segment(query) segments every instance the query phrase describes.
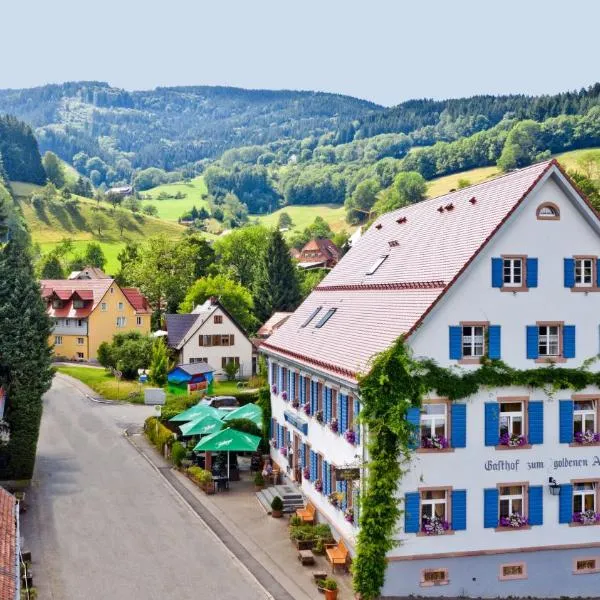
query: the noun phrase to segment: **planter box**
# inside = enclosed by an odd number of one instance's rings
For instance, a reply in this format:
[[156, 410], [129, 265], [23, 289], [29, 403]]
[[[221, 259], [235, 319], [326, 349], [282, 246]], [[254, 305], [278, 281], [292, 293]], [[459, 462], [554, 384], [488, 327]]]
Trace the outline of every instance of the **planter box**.
[[298, 550], [312, 550], [313, 546], [316, 541], [315, 539], [310, 539], [312, 540], [295, 540], [294, 542]]

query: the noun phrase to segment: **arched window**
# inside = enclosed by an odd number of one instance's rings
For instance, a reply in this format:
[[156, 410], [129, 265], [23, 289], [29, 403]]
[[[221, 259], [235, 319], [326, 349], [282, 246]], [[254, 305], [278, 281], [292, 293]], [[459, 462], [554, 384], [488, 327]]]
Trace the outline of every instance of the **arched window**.
[[540, 204], [537, 209], [536, 214], [538, 220], [560, 220], [560, 212], [559, 208], [556, 204], [549, 202]]

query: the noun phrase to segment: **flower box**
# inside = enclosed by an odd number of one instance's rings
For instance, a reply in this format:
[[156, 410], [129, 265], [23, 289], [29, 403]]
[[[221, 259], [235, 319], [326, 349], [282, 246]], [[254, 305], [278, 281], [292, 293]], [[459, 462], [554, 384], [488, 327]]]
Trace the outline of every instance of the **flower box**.
[[282, 456], [286, 457], [287, 455], [287, 448], [283, 447], [279, 449]]
[[526, 436], [522, 435], [505, 433], [500, 436], [499, 441], [499, 445], [511, 447], [521, 447], [527, 445], [527, 440]]
[[600, 523], [600, 513], [597, 513], [593, 510], [588, 510], [583, 512], [573, 514], [573, 522], [578, 523], [584, 525], [591, 525], [595, 524]]
[[283, 390], [285, 391], [282, 391], [281, 396], [284, 401], [287, 401], [288, 397], [287, 391]]
[[303, 478], [307, 480], [310, 480], [310, 471], [309, 467], [305, 467], [303, 470], [302, 475], [303, 473]]
[[341, 502], [342, 504], [343, 497], [342, 493], [338, 492], [332, 492], [328, 497], [329, 502], [335, 507], [337, 508], [341, 507]]
[[315, 490], [318, 492], [322, 492], [323, 488], [323, 484], [321, 480], [320, 479], [316, 479], [314, 483]]
[[332, 432], [337, 433], [339, 427], [337, 419], [333, 419], [329, 424], [329, 426]]
[[422, 437], [421, 442], [421, 447], [425, 449], [444, 449], [449, 448], [449, 442], [447, 438], [443, 436], [432, 436], [428, 437]]
[[352, 507], [348, 508], [344, 511], [344, 518], [347, 522], [352, 523], [354, 523], [354, 510]]
[[277, 387], [276, 385], [272, 385], [271, 390], [271, 391], [273, 394], [277, 394]]
[[323, 412], [321, 411], [317, 411], [314, 416], [317, 421], [317, 422], [322, 423], [323, 421]]
[[581, 444], [591, 444], [600, 442], [600, 433], [595, 433], [591, 431], [584, 432], [578, 432], [574, 434], [574, 442]]
[[351, 444], [355, 444], [356, 442], [356, 434], [354, 430], [350, 429], [349, 429], [345, 431], [344, 436], [347, 442]]
[[309, 404], [308, 402], [304, 404], [302, 408], [303, 408], [304, 412], [307, 416], [310, 416], [311, 412], [310, 407], [310, 402]]
[[528, 519], [522, 515], [518, 513], [513, 513], [506, 517], [501, 517], [499, 520], [499, 526], [501, 527], [512, 528], [516, 529], [526, 527], [528, 524]]
[[446, 521], [438, 517], [424, 517], [422, 524], [421, 531], [427, 535], [442, 535], [450, 529], [450, 524]]
[[300, 405], [299, 400], [296, 399], [292, 401], [291, 404], [292, 407], [298, 409]]

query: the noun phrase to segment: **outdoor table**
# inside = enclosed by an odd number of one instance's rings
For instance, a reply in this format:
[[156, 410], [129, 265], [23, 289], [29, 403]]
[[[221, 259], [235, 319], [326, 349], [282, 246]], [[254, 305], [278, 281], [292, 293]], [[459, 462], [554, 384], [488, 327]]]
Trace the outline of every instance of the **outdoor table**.
[[227, 476], [213, 476], [213, 482], [215, 483], [215, 487], [216, 491], [223, 490], [228, 490], [229, 488], [229, 480]]
[[313, 554], [311, 550], [298, 550], [298, 558], [302, 565], [312, 565], [316, 562]]

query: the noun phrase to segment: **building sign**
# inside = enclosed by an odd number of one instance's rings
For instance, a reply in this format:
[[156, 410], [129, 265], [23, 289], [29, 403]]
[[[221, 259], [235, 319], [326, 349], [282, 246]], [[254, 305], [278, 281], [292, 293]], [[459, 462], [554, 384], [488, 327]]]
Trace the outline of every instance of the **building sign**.
[[284, 414], [285, 421], [301, 432], [306, 436], [308, 432], [308, 423], [291, 412], [285, 411]]
[[593, 455], [583, 458], [578, 457], [572, 458], [562, 457], [530, 460], [524, 461], [517, 459], [508, 460], [504, 459], [486, 461], [483, 465], [486, 471], [503, 472], [513, 472], [538, 470], [557, 471], [567, 468], [584, 468], [593, 467], [600, 468], [600, 455]]
[[336, 481], [351, 481], [360, 479], [360, 468], [336, 468], [335, 473]]

